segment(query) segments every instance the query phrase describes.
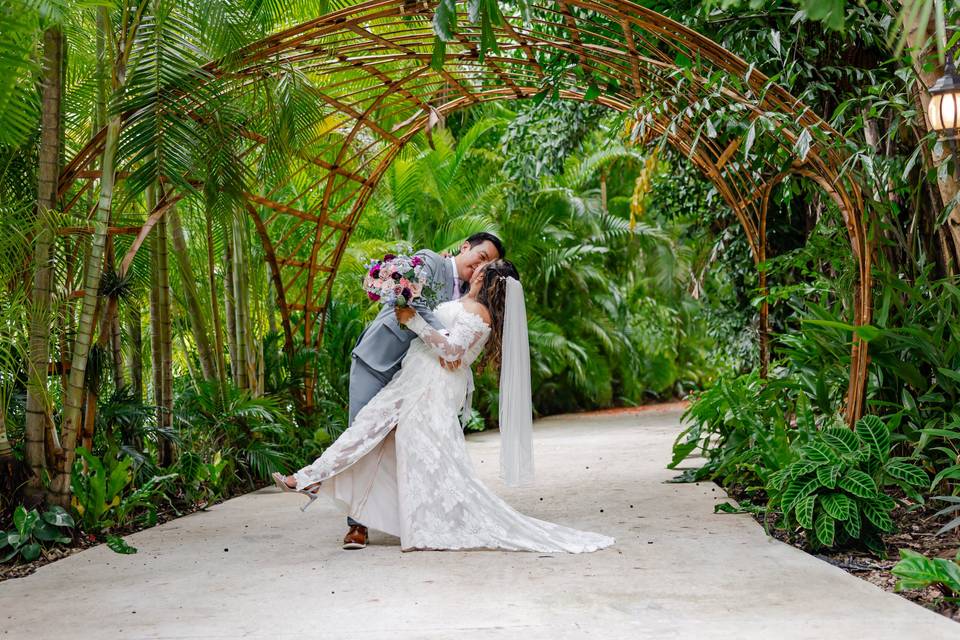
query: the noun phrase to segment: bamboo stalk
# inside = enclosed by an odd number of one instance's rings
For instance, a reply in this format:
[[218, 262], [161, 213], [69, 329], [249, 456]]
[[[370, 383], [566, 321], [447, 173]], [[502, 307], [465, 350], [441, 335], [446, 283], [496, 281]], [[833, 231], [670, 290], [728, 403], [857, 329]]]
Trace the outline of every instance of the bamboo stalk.
[[81, 409], [84, 387], [84, 379], [89, 351], [91, 345], [99, 283], [113, 197], [115, 159], [121, 124], [119, 116], [113, 116], [107, 127], [107, 136], [102, 164], [103, 170], [100, 195], [94, 225], [95, 229], [89, 258], [85, 265], [84, 294], [80, 319], [75, 340], [68, 387], [64, 403], [64, 421], [62, 429], [62, 435], [64, 454], [59, 458], [60, 466], [51, 486], [51, 501], [66, 508], [69, 504], [71, 471], [75, 457], [75, 446], [81, 424]]
[[[160, 252], [159, 247], [158, 234], [154, 233], [150, 236], [151, 252], [150, 312], [151, 362], [152, 385], [153, 391], [153, 403], [156, 408], [156, 427], [162, 428], [164, 421], [163, 417], [164, 395], [162, 357], [162, 320], [159, 269], [158, 258]], [[146, 191], [147, 207], [152, 210], [156, 205], [156, 194], [154, 185], [149, 185]]]
[[232, 273], [234, 322], [235, 332], [236, 358], [234, 363], [237, 386], [241, 389], [249, 389], [247, 336], [249, 315], [245, 306], [244, 286], [246, 266], [244, 260], [245, 254], [237, 216], [234, 216], [231, 222], [233, 268]]
[[142, 322], [140, 309], [135, 306], [131, 305], [128, 311], [128, 328], [127, 332], [130, 337], [130, 356], [131, 386], [134, 398], [140, 403], [143, 399], [143, 382], [142, 375], [143, 371], [142, 352]]
[[43, 63], [41, 133], [39, 160], [38, 203], [40, 226], [34, 246], [34, 272], [29, 310], [29, 347], [25, 434], [25, 459], [31, 471], [27, 491], [35, 497], [42, 491], [42, 476], [47, 466], [45, 441], [47, 427], [51, 421], [52, 407], [47, 388], [47, 371], [50, 354], [50, 338], [54, 244], [54, 230], [46, 219], [47, 213], [57, 208], [57, 184], [60, 170], [61, 104], [63, 48], [62, 34], [56, 26], [45, 31], [43, 38]]
[[[166, 429], [172, 428], [173, 399], [172, 394], [172, 304], [169, 279], [167, 223], [164, 217], [157, 224], [158, 261], [159, 297], [161, 338], [160, 349], [161, 380], [163, 396], [162, 426]], [[161, 466], [167, 466], [173, 463], [173, 452], [172, 443], [166, 439], [160, 439], [158, 462]]]
[[221, 399], [225, 397], [226, 392], [225, 388], [227, 377], [227, 369], [224, 354], [223, 330], [220, 313], [220, 307], [214, 257], [213, 231], [211, 213], [206, 209], [204, 213], [206, 236], [207, 266], [207, 275], [209, 280], [210, 300], [214, 329], [215, 351], [217, 370], [217, 377], [221, 393]]
[[181, 286], [187, 306], [188, 314], [195, 344], [196, 344], [200, 361], [203, 380], [212, 380], [217, 376], [208, 335], [204, 321], [204, 314], [193, 278], [194, 274], [190, 261], [185, 235], [179, 215], [174, 207], [169, 210], [167, 214], [173, 241], [174, 255], [179, 269]]
[[234, 385], [239, 387], [237, 367], [238, 356], [237, 351], [235, 306], [234, 291], [234, 276], [232, 227], [224, 230], [225, 244], [225, 257], [224, 300], [227, 328], [228, 346], [230, 361], [231, 378]]

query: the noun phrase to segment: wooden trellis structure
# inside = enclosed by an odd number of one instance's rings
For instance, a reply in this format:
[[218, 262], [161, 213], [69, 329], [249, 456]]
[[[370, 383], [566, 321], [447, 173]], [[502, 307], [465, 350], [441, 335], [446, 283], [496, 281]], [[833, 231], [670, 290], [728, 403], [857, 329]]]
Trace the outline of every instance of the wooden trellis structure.
[[[741, 223], [758, 266], [766, 260], [766, 212], [773, 187], [791, 173], [814, 180], [834, 201], [844, 217], [858, 271], [853, 324], [869, 324], [871, 317], [870, 249], [863, 221], [863, 201], [857, 184], [842, 176], [843, 155], [833, 143], [842, 137], [794, 97], [719, 44], [651, 10], [620, 0], [563, 0], [534, 3], [530, 22], [512, 16], [494, 29], [500, 51], [480, 56], [480, 29], [462, 21], [455, 41], [447, 44], [443, 70], [430, 68], [434, 36], [431, 24], [436, 2], [408, 0], [374, 0], [306, 22], [238, 51], [229, 68], [212, 70], [234, 75], [240, 92], [265, 74], [294, 69], [312, 82], [316, 97], [328, 111], [327, 124], [298, 149], [287, 177], [246, 195], [246, 209], [254, 223], [269, 262], [287, 338], [299, 333], [307, 345], [319, 343], [335, 277], [353, 230], [381, 177], [404, 145], [429, 124], [453, 112], [482, 102], [529, 98], [549, 86], [565, 99], [593, 101], [641, 120], [647, 132], [682, 152], [714, 186]], [[750, 157], [743, 133], [704, 135], [701, 100], [710, 100], [709, 110], [736, 109], [747, 125], [758, 119], [779, 116], [776, 136], [759, 127], [754, 134], [773, 140], [766, 154]], [[61, 195], [71, 207], [98, 176], [94, 162], [102, 151], [102, 133], [72, 160], [61, 177]], [[846, 412], [850, 421], [862, 414], [867, 362], [867, 345], [854, 335]], [[253, 123], [244, 135], [250, 162], [269, 140]], [[569, 64], [559, 70], [554, 60], [561, 51]], [[162, 211], [150, 217], [141, 238]], [[809, 151], [798, 155], [795, 149], [808, 143]], [[650, 109], [649, 96], [657, 97], [657, 109]], [[761, 328], [766, 326], [766, 307], [761, 310]], [[766, 354], [765, 331], [761, 330], [762, 350]], [[760, 271], [761, 288], [766, 286], [765, 273]], [[599, 95], [587, 85], [603, 86]]]

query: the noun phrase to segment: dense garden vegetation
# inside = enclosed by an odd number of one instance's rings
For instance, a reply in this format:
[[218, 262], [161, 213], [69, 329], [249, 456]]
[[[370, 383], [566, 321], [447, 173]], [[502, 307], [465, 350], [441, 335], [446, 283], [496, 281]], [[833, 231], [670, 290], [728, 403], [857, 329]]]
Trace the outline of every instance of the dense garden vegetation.
[[[498, 233], [519, 268], [527, 293], [536, 411], [542, 415], [691, 397], [688, 428], [677, 441], [673, 463], [687, 479], [715, 479], [741, 497], [741, 505], [811, 548], [865, 546], [877, 554], [892, 552], [884, 541], [898, 515], [960, 504], [960, 250], [956, 165], [930, 130], [920, 102], [938, 67], [937, 25], [956, 25], [956, 9], [930, 16], [934, 2], [642, 2], [721, 43], [815, 108], [847, 140], [850, 170], [863, 179], [875, 253], [875, 323], [849, 326], [854, 269], [841, 214], [813, 183], [786, 179], [773, 195], [767, 230], [771, 255], [766, 265], [775, 338], [768, 379], [758, 369], [757, 311], [761, 302], [755, 265], [736, 218], [687, 159], [664, 145], [639, 146], [626, 135], [624, 118], [595, 105], [547, 99], [481, 105], [454, 114], [428, 138], [418, 137], [394, 160], [362, 216], [332, 290], [322, 347], [284, 347], [270, 274], [252, 222], [236, 206], [237, 190], [282, 170], [284, 152], [302, 123], [317, 124], [308, 77], [279, 74], [248, 102], [221, 106], [220, 128], [163, 128], [170, 123], [150, 110], [169, 85], [195, 89], [197, 68], [261, 37], [335, 7], [330, 2], [29, 2], [23, 12], [0, 0], [0, 560], [28, 562], [80, 532], [104, 536], [117, 551], [131, 552], [118, 534], [261, 485], [271, 470], [291, 470], [318, 455], [345, 427], [349, 353], [363, 327], [377, 312], [358, 285], [364, 262], [390, 249], [455, 250], [464, 237], [481, 229]], [[102, 262], [90, 269], [93, 234], [61, 233], [88, 224], [82, 213], [64, 214], [56, 195], [57, 170], [99, 130], [119, 126], [119, 114], [134, 112], [133, 133], [120, 140], [128, 178], [107, 201], [88, 191], [76, 211], [107, 209], [111, 226], [140, 225], [148, 212], [188, 170], [201, 174], [205, 183], [159, 221], [129, 266], [121, 265], [133, 237], [119, 235], [102, 247]], [[850, 344], [854, 332], [870, 342], [868, 415], [851, 430], [841, 421]], [[960, 597], [960, 564], [907, 552], [897, 570], [906, 588], [937, 583]], [[244, 166], [243, 153], [230, 140], [235, 123], [264, 112], [277, 141], [259, 167]], [[470, 429], [496, 427], [496, 379], [479, 377]], [[68, 304], [73, 289], [94, 277], [97, 322]], [[77, 349], [87, 349], [85, 375], [70, 375]], [[316, 403], [304, 409], [304, 384], [312, 384]], [[940, 38], [953, 43], [960, 32], [945, 29]], [[53, 77], [62, 92], [40, 90]]]

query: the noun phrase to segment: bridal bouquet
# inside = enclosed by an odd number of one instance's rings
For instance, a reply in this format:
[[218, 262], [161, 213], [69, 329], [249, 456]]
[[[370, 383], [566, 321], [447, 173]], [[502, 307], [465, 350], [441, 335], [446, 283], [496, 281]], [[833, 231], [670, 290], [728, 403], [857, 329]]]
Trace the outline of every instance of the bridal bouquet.
[[382, 260], [372, 260], [367, 266], [367, 273], [362, 284], [370, 299], [399, 307], [408, 306], [411, 301], [419, 298], [429, 302], [435, 300], [437, 294], [428, 283], [424, 260], [418, 256], [386, 254]]

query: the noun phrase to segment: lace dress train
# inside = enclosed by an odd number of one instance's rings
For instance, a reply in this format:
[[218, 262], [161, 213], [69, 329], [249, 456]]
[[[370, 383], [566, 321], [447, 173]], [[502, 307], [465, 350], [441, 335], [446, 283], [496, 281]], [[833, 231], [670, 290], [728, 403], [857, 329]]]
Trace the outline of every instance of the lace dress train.
[[[490, 330], [480, 317], [466, 310], [458, 300], [440, 305], [435, 314], [449, 328], [448, 335], [436, 331], [417, 315], [408, 325], [421, 338], [412, 342], [399, 373], [358, 413], [352, 425], [314, 463], [293, 474], [300, 489], [320, 481], [320, 492], [332, 498], [347, 514], [367, 526], [399, 537], [402, 550], [494, 549], [576, 553], [594, 551], [613, 544], [613, 538], [532, 518], [517, 512], [478, 479], [467, 451], [458, 417], [471, 377], [468, 365], [479, 356]], [[464, 366], [452, 372], [440, 366], [437, 355], [448, 361], [462, 360]]]

